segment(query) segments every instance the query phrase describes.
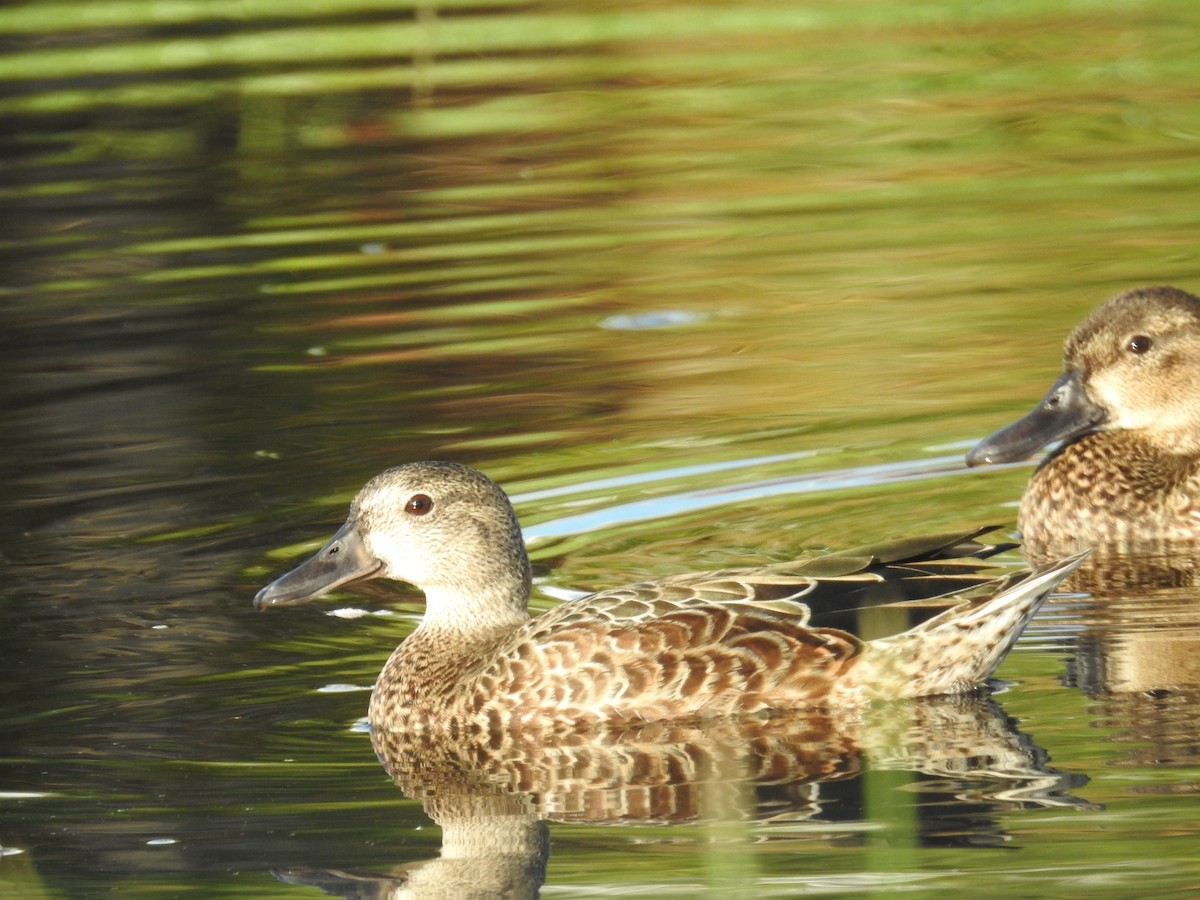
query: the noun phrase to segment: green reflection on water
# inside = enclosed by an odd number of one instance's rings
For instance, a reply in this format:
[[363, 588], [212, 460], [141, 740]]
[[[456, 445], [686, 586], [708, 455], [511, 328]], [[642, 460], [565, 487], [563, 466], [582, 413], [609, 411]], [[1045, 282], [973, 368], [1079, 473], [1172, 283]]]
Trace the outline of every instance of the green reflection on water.
[[[6, 588], [6, 719], [26, 788], [55, 779], [60, 798], [0, 807], [4, 825], [29, 842], [18, 873], [0, 860], [0, 880], [27, 890], [33, 862], [64, 889], [228, 893], [274, 890], [266, 866], [295, 860], [372, 869], [437, 855], [438, 837], [418, 808], [384, 781], [363, 738], [346, 734], [367, 698], [317, 693], [326, 684], [368, 684], [422, 606], [410, 592], [357, 594], [344, 602], [402, 615], [343, 622], [319, 614], [251, 619], [253, 588], [326, 539], [357, 487], [376, 470], [415, 456], [451, 456], [483, 466], [516, 494], [527, 527], [594, 521], [534, 544], [539, 591], [594, 589], [663, 573], [763, 561], [905, 533], [1011, 521], [1027, 468], [883, 484], [865, 467], [946, 456], [1043, 395], [1065, 330], [1103, 295], [1146, 279], [1195, 286], [1198, 162], [1196, 8], [1172, 2], [744, 4], [519, 7], [483, 2], [437, 4], [437, 22], [414, 20], [412, 2], [29, 3], [0, 10], [0, 33], [17, 37], [0, 60], [10, 177], [4, 182], [14, 421], [3, 454], [12, 476], [17, 561]], [[869, 808], [837, 822], [558, 828], [549, 882], [561, 889], [688, 893], [864, 891], [864, 871], [959, 894], [989, 884], [1027, 895], [1072, 895], [1082, 878], [1112, 895], [1193, 890], [1197, 826], [1185, 720], [1169, 767], [1132, 753], [1129, 721], [1063, 680], [1071, 645], [1048, 626], [1033, 635], [1054, 652], [1017, 651], [1000, 673], [1022, 683], [1001, 699], [1061, 767], [1093, 777], [1085, 792], [1104, 811], [993, 809], [1009, 849], [915, 846], [911, 786], [900, 773], [871, 772]], [[668, 309], [693, 316], [686, 328], [606, 330], [609, 317]], [[859, 484], [788, 492], [789, 483], [835, 471], [859, 473]], [[768, 484], [723, 503], [693, 505], [698, 490]], [[142, 844], [185, 825], [191, 842], [171, 850]]]

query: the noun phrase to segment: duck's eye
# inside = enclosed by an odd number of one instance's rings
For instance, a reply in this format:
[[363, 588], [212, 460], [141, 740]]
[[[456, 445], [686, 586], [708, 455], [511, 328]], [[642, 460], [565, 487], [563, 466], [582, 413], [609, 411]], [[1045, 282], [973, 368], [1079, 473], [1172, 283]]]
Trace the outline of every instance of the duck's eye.
[[405, 505], [404, 509], [408, 513], [415, 516], [421, 516], [425, 515], [431, 511], [433, 507], [433, 501], [428, 495], [422, 494], [418, 494], [411, 497]]
[[1150, 337], [1143, 335], [1135, 335], [1129, 339], [1126, 345], [1126, 349], [1133, 353], [1138, 355], [1146, 353], [1151, 348], [1153, 343]]

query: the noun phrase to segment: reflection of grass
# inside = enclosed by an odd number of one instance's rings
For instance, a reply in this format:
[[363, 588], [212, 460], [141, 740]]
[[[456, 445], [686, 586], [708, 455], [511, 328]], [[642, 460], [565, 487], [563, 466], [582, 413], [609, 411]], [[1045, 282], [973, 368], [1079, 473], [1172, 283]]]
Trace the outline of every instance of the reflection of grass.
[[0, 844], [0, 894], [7, 897], [19, 897], [31, 900], [60, 896], [58, 892], [47, 889], [35, 866], [34, 856], [24, 847], [6, 847]]
[[[869, 883], [876, 887], [872, 893], [890, 894], [893, 889], [888, 877], [896, 873], [903, 873], [907, 876], [920, 871], [922, 864], [918, 852], [919, 832], [913, 794], [905, 792], [904, 788], [914, 782], [913, 772], [903, 769], [886, 770], [867, 768], [861, 777], [864, 800], [864, 817], [870, 824], [864, 835], [864, 869], [872, 876]], [[904, 733], [909, 730], [903, 726], [903, 719], [910, 715], [910, 707], [903, 703], [888, 704], [888, 712], [891, 717], [901, 716], [901, 723], [890, 721], [887, 727], [889, 734]], [[873, 743], [868, 736], [866, 744]]]
[[[757, 896], [755, 885], [761, 874], [760, 858], [753, 845], [754, 835], [752, 826], [730, 814], [736, 810], [703, 810], [704, 815], [713, 815], [715, 819], [701, 829], [702, 840], [707, 843], [703, 852], [704, 870], [704, 884], [711, 890], [716, 890], [732, 898]], [[745, 808], [752, 800], [752, 790], [746, 786], [737, 804], [738, 808]]]

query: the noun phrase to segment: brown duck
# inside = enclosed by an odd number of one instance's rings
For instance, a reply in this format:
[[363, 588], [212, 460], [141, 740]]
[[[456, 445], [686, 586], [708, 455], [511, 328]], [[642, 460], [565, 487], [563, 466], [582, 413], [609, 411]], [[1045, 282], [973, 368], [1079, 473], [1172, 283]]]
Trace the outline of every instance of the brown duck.
[[1200, 299], [1175, 287], [1159, 286], [1132, 290], [1106, 301], [1073, 330], [1065, 342], [1063, 372], [1034, 411], [982, 441], [966, 457], [969, 466], [1022, 460], [1049, 443], [1064, 442], [1038, 467], [1023, 496], [1018, 521], [1029, 557], [1041, 560], [1091, 547], [1120, 552], [1168, 551], [1200, 545]]
[[[420, 625], [390, 656], [371, 694], [370, 719], [376, 729], [432, 729], [446, 735], [518, 726], [571, 727], [584, 723], [637, 722], [820, 707], [857, 707], [869, 701], [975, 690], [990, 676], [1048, 593], [1080, 562], [1077, 557], [1031, 572], [1000, 578], [981, 575], [979, 559], [955, 559], [955, 554], [995, 552], [965, 534], [902, 542], [794, 563], [675, 576], [591, 594], [531, 618], [527, 609], [532, 572], [517, 518], [506, 495], [494, 482], [471, 468], [448, 462], [421, 462], [390, 469], [370, 480], [354, 500], [347, 521], [314, 557], [259, 591], [256, 608], [302, 603], [356, 580], [379, 577], [409, 582], [426, 593], [426, 610]], [[919, 596], [927, 599], [897, 604], [898, 610], [924, 614], [926, 621], [889, 636], [864, 641], [840, 627], [820, 627], [810, 620], [810, 609], [833, 595], [842, 607], [865, 604], [868, 593], [881, 590], [888, 596]]]

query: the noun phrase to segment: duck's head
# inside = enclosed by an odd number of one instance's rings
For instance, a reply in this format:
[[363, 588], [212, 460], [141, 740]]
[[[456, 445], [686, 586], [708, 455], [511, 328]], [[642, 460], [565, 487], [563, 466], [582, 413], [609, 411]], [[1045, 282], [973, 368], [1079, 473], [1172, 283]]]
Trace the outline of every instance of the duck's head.
[[305, 603], [348, 583], [380, 577], [406, 582], [420, 588], [427, 597], [426, 622], [467, 614], [503, 619], [525, 617], [530, 581], [530, 567], [520, 527], [510, 502], [500, 487], [475, 469], [449, 462], [420, 462], [389, 469], [369, 480], [353, 501], [347, 521], [313, 557], [259, 591], [254, 600], [257, 609]]
[[1138, 433], [1144, 440], [1165, 453], [1189, 456], [1200, 454], [1200, 299], [1174, 287], [1160, 286], [1131, 290], [1106, 301], [1073, 330], [1064, 346], [1064, 371], [1035, 410], [980, 442], [966, 457], [970, 466], [1022, 460], [1047, 444], [1074, 439], [1092, 432], [1121, 430]]

